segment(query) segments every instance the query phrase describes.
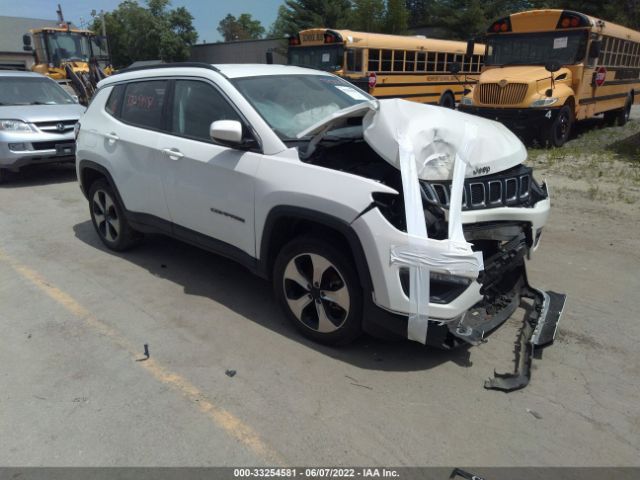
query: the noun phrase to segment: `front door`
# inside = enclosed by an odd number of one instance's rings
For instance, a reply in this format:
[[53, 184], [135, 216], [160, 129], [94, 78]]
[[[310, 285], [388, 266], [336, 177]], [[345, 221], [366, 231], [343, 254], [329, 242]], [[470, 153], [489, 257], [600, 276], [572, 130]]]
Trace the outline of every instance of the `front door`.
[[[244, 151], [215, 144], [208, 135], [211, 122], [218, 120], [241, 120], [240, 116], [215, 86], [205, 80], [175, 80], [174, 91], [169, 132], [160, 136], [157, 144], [159, 155], [170, 160], [165, 182], [165, 188], [170, 214], [180, 236], [197, 234], [191, 239], [198, 242], [198, 234], [212, 238], [227, 245], [220, 245], [223, 249], [229, 246], [238, 248], [251, 256], [255, 256], [254, 213], [254, 175], [257, 170], [262, 154]], [[206, 242], [210, 239], [199, 237]]]

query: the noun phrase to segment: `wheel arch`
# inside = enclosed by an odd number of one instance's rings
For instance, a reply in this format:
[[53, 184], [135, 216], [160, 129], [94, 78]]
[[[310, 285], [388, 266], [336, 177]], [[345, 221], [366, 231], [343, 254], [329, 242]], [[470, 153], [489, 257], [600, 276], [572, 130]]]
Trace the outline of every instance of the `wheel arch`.
[[566, 99], [562, 106], [568, 106], [571, 108], [573, 117], [575, 119], [577, 115], [576, 106], [577, 104], [574, 95], [569, 95]]
[[118, 198], [121, 204], [124, 208], [125, 204], [120, 195], [112, 176], [105, 167], [95, 162], [88, 160], [80, 160], [78, 164], [78, 180], [80, 184], [80, 188], [87, 199], [92, 184], [99, 179], [104, 179], [108, 182]]
[[304, 234], [316, 234], [324, 238], [328, 237], [337, 242], [341, 247], [346, 248], [349, 255], [353, 261], [360, 281], [365, 292], [372, 290], [372, 282], [368, 266], [362, 245], [356, 233], [348, 222], [328, 214], [301, 207], [291, 206], [276, 206], [268, 213], [262, 233], [259, 250], [259, 269], [262, 276], [270, 279], [276, 258], [283, 245], [296, 237]]

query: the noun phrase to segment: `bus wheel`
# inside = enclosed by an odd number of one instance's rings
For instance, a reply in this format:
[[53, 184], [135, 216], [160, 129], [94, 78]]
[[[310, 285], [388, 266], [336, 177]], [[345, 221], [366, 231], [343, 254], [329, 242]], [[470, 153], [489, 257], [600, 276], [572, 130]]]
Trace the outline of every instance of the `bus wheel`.
[[453, 96], [450, 92], [445, 92], [441, 97], [439, 101], [439, 106], [441, 106], [447, 108], [454, 109], [455, 107], [455, 100]]
[[628, 121], [630, 117], [631, 107], [633, 102], [631, 96], [629, 95], [626, 100], [625, 105], [622, 109], [611, 110], [604, 113], [604, 121], [607, 126], [612, 126], [616, 125], [621, 126], [625, 125]]
[[630, 117], [632, 102], [633, 104], [633, 100], [631, 95], [629, 95], [626, 100], [625, 105], [623, 109], [619, 111], [616, 117], [616, 122], [618, 126], [624, 126], [628, 121]]
[[573, 113], [569, 105], [565, 105], [560, 110], [554, 121], [548, 128], [546, 141], [547, 147], [561, 147], [568, 140], [573, 123]]

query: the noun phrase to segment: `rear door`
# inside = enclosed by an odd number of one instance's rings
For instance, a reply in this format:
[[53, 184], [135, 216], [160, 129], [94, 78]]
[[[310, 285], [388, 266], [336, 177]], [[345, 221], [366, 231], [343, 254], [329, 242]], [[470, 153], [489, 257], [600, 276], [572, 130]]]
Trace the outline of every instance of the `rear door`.
[[217, 120], [236, 120], [245, 123], [235, 108], [216, 86], [204, 79], [176, 79], [174, 82], [168, 133], [159, 136], [157, 147], [159, 154], [171, 160], [165, 179], [165, 189], [170, 213], [176, 226], [176, 233], [194, 242], [209, 245], [211, 239], [216, 239], [215, 246], [233, 256], [236, 249], [255, 257], [254, 214], [254, 179], [262, 154], [254, 152], [239, 150], [216, 144], [210, 139], [209, 132], [211, 123]]
[[153, 216], [164, 220], [171, 221], [163, 187], [163, 178], [166, 173], [168, 160], [158, 155], [156, 147], [158, 132], [162, 130], [166, 97], [169, 84], [169, 80], [147, 80], [132, 82], [115, 86], [105, 106], [106, 113], [113, 118], [101, 125], [105, 154], [113, 165], [111, 171], [127, 210]]

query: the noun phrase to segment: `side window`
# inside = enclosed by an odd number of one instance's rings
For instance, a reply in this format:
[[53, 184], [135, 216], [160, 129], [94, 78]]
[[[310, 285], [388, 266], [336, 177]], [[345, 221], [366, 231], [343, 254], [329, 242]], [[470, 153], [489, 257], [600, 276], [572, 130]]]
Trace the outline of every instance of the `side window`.
[[390, 50], [382, 50], [381, 52], [382, 56], [382, 60], [380, 70], [386, 72], [391, 71], [392, 59], [392, 51]]
[[404, 71], [404, 51], [396, 50], [394, 51], [393, 70], [393, 71], [397, 72], [401, 72]]
[[362, 63], [363, 49], [347, 49], [347, 70], [354, 72], [362, 72]]
[[114, 117], [118, 117], [120, 107], [125, 89], [125, 85], [116, 85], [112, 90], [110, 95], [105, 105], [105, 110]]
[[427, 57], [427, 72], [434, 72], [436, 69], [436, 53], [432, 52], [428, 52]]
[[209, 131], [212, 122], [220, 120], [241, 120], [236, 112], [222, 95], [213, 86], [201, 81], [189, 80], [177, 80], [175, 84], [171, 132], [178, 135], [211, 142]]
[[409, 72], [413, 72], [415, 69], [415, 62], [416, 52], [412, 51], [407, 51], [405, 55], [405, 70]]
[[380, 57], [380, 50], [376, 49], [369, 49], [368, 68], [369, 71], [379, 71], [380, 69], [379, 61]]
[[160, 129], [162, 125], [162, 112], [167, 85], [167, 80], [160, 80], [158, 81], [149, 81], [129, 83], [126, 87], [121, 113], [121, 120], [137, 126], [153, 129]]
[[418, 52], [417, 55], [416, 70], [419, 71], [425, 71], [425, 65], [426, 53], [422, 52]]

